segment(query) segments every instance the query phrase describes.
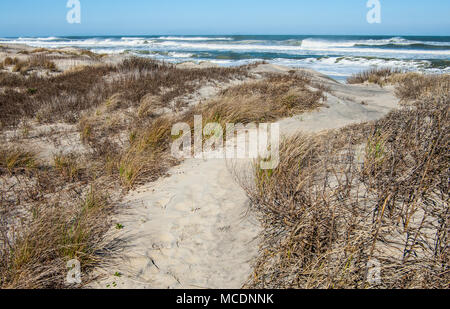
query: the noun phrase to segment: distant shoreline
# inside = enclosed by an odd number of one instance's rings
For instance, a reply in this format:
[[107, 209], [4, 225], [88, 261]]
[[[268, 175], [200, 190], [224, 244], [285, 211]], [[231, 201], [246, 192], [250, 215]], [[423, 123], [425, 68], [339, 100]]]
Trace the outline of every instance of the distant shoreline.
[[174, 63], [189, 62], [202, 62], [206, 61], [223, 66], [236, 66], [257, 61], [266, 61], [273, 64], [313, 69], [334, 78], [342, 80], [358, 72], [375, 67], [391, 67], [400, 68], [406, 71], [418, 71], [428, 73], [445, 73], [450, 72], [450, 36], [385, 36], [301, 35], [189, 35], [184, 36], [168, 35], [155, 35], [149, 36], [88, 36], [21, 38], [0, 39], [0, 44], [11, 43], [23, 43], [34, 47], [47, 48], [59, 48], [74, 47], [86, 49], [95, 53], [120, 54], [130, 54]]

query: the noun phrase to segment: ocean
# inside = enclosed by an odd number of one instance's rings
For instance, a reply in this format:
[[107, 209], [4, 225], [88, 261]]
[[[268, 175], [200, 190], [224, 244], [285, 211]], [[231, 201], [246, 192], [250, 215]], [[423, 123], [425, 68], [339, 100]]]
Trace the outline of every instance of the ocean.
[[313, 69], [332, 77], [339, 79], [344, 79], [354, 73], [373, 67], [394, 67], [403, 69], [407, 71], [421, 71], [429, 73], [450, 73], [450, 36], [345, 36], [251, 35], [220, 35], [216, 36], [100, 36], [78, 37], [47, 37], [33, 38], [29, 37], [9, 38], [0, 38], [0, 43], [20, 43], [38, 47], [52, 48], [73, 47], [85, 48], [97, 53], [125, 53], [177, 63], [189, 61], [197, 62], [208, 61], [224, 66], [232, 66], [250, 63], [256, 61], [265, 61], [275, 64], [309, 68]]

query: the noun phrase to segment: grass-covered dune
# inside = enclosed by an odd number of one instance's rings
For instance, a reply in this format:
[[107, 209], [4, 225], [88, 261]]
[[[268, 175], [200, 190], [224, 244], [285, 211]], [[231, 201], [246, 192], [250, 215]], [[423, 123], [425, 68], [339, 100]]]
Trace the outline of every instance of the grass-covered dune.
[[[121, 223], [112, 222], [111, 217], [118, 209], [117, 204], [123, 194], [141, 184], [157, 179], [179, 161], [170, 156], [171, 126], [180, 121], [193, 122], [193, 114], [202, 114], [205, 121], [239, 121], [244, 123], [266, 119], [270, 120], [321, 106], [322, 89], [311, 90], [306, 87], [310, 81], [306, 76], [268, 74], [263, 76], [250, 73], [254, 65], [233, 68], [197, 67], [186, 68], [140, 58], [126, 58], [111, 62], [105, 57], [80, 51], [65, 51], [38, 49], [28, 49], [5, 57], [0, 68], [0, 125], [2, 142], [0, 146], [0, 208], [1, 214], [0, 241], [0, 287], [5, 288], [63, 288], [67, 261], [76, 258], [81, 261], [83, 273], [89, 275], [94, 267], [102, 266], [118, 245], [105, 240], [106, 231]], [[215, 95], [215, 100], [201, 97], [203, 87]], [[248, 79], [249, 84], [240, 85]]]
[[279, 168], [269, 173], [255, 169], [256, 182], [245, 185], [254, 209], [259, 212], [264, 226], [264, 239], [254, 273], [247, 286], [251, 288], [403, 288], [449, 288], [449, 174], [449, 129], [450, 79], [449, 75], [427, 76], [416, 73], [402, 74], [394, 70], [373, 70], [351, 77], [351, 83], [378, 80], [379, 76], [384, 76], [384, 84], [395, 83], [397, 95], [404, 105], [380, 120], [351, 126], [319, 135], [298, 135], [285, 140], [281, 148], [281, 163]]
[[[293, 70], [258, 64], [229, 68], [207, 65], [174, 65], [141, 58], [113, 58], [80, 50], [50, 50], [21, 47], [1, 47], [0, 61], [0, 288], [66, 288], [67, 261], [76, 258], [81, 262], [84, 288], [97, 279], [95, 270], [109, 264], [110, 257], [128, 245], [106, 235], [125, 228], [117, 215], [123, 210], [122, 198], [130, 191], [160, 179], [173, 167], [181, 163], [170, 155], [172, 125], [179, 122], [193, 123], [193, 115], [202, 115], [204, 122], [230, 123], [273, 122], [328, 109], [327, 100], [333, 96], [333, 105], [349, 102], [364, 112], [366, 103], [339, 94], [329, 87], [338, 83], [304, 70]], [[258, 216], [262, 227], [260, 252], [253, 264], [254, 270], [245, 286], [251, 288], [448, 288], [449, 276], [448, 237], [449, 222], [448, 181], [449, 101], [450, 79], [448, 75], [430, 76], [393, 70], [371, 70], [354, 76], [348, 80], [358, 99], [382, 86], [393, 87], [403, 106], [378, 120], [312, 134], [298, 133], [285, 139], [281, 146], [281, 164], [274, 171], [261, 171], [256, 164], [250, 182], [243, 183], [254, 214]], [[381, 278], [376, 283], [367, 279], [372, 263], [379, 266]], [[363, 84], [379, 84], [365, 89]]]

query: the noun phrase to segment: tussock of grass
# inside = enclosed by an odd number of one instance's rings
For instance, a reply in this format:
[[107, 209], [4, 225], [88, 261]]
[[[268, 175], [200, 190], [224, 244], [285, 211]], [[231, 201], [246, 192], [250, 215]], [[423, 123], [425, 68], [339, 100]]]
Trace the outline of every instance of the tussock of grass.
[[[76, 154], [56, 154], [49, 166], [40, 166], [36, 168], [33, 154], [23, 151], [15, 153], [10, 150], [0, 152], [0, 216], [0, 288], [64, 288], [67, 261], [76, 257], [81, 263], [85, 283], [89, 277], [89, 270], [101, 262], [100, 256], [106, 245], [103, 241], [104, 234], [110, 226], [108, 221], [111, 206], [103, 193], [94, 189], [87, 190], [88, 186], [119, 189], [119, 184], [127, 190], [146, 181], [155, 180], [166, 172], [177, 161], [169, 155], [171, 125], [179, 120], [174, 117], [161, 116], [154, 108], [171, 108], [172, 101], [197, 89], [205, 83], [224, 81], [247, 76], [249, 67], [187, 70], [178, 69], [174, 66], [143, 59], [130, 59], [114, 66], [101, 65], [93, 67], [84, 67], [51, 76], [43, 76], [35, 74], [23, 75], [6, 72], [0, 72], [0, 86], [5, 90], [0, 93], [0, 123], [2, 128], [15, 128], [25, 120], [36, 118], [42, 123], [62, 121], [79, 124], [80, 138], [89, 152], [80, 160]], [[48, 51], [36, 49], [29, 58], [29, 62], [16, 62], [11, 59], [11, 65], [18, 64], [26, 68], [30, 63], [34, 66], [53, 70], [47, 60], [54, 59], [40, 54]], [[117, 136], [130, 131], [129, 141], [123, 145]], [[20, 185], [16, 184], [14, 177], [20, 177]], [[31, 173], [21, 173], [29, 168]]]
[[3, 62], [4, 66], [10, 66], [15, 64], [19, 61], [18, 60], [17, 58], [6, 57]]
[[22, 74], [22, 75], [26, 75], [29, 71], [39, 69], [43, 69], [51, 71], [57, 71], [57, 68], [54, 62], [50, 60], [46, 55], [35, 55], [31, 56], [28, 60], [24, 61], [19, 60], [15, 59], [14, 61], [8, 61], [8, 63], [14, 64], [12, 71], [16, 73], [18, 72]]
[[56, 64], [45, 55], [33, 55], [29, 60], [29, 66], [34, 69], [38, 68], [45, 69], [51, 71], [57, 71], [57, 69]]
[[99, 59], [105, 56], [104, 54], [99, 54], [92, 52], [88, 50], [82, 50], [80, 53], [81, 56], [86, 56], [93, 59]]
[[434, 75], [426, 75], [418, 73], [407, 73], [403, 74], [396, 74], [390, 77], [389, 81], [396, 86], [396, 94], [402, 101], [413, 101], [425, 97], [440, 97], [448, 95], [450, 91], [450, 74]]
[[92, 121], [88, 118], [82, 118], [80, 121], [79, 125], [80, 137], [81, 141], [86, 144], [92, 141], [93, 133], [93, 126]]
[[105, 248], [103, 235], [108, 227], [107, 221], [108, 203], [104, 196], [92, 189], [75, 207], [69, 208], [62, 203], [46, 204], [40, 204], [34, 208], [31, 218], [21, 228], [16, 228], [14, 234], [6, 235], [5, 225], [1, 227], [0, 260], [0, 288], [67, 288], [65, 281], [67, 272], [66, 263], [70, 260], [76, 258], [81, 262], [85, 282], [89, 281], [86, 272], [99, 262], [98, 253]]
[[124, 94], [122, 93], [115, 93], [110, 97], [106, 100], [105, 104], [108, 112], [112, 112], [118, 109], [120, 109], [127, 108], [129, 104], [128, 100]]
[[326, 99], [322, 90], [312, 90], [307, 77], [295, 75], [273, 75], [262, 81], [253, 82], [230, 88], [222, 92], [218, 98], [191, 110], [191, 114], [202, 114], [205, 122], [218, 122], [224, 125], [227, 123], [241, 123], [246, 124], [252, 122], [269, 122], [284, 117], [286, 117], [312, 110], [321, 106]]
[[45, 48], [37, 48], [31, 51], [32, 54], [37, 53], [49, 53], [53, 51]]
[[[335, 132], [317, 136], [297, 136], [285, 141], [280, 148], [280, 166], [272, 171], [262, 171], [255, 165], [255, 183], [245, 184], [253, 206], [258, 211], [264, 226], [263, 241], [259, 258], [255, 266], [255, 272], [247, 286], [255, 288], [449, 288], [449, 275], [448, 232], [449, 228], [448, 175], [449, 118], [448, 109], [449, 99], [448, 92], [445, 96], [431, 97], [421, 93], [419, 101], [406, 108], [393, 112], [377, 122], [351, 126]], [[376, 260], [380, 265], [381, 281], [370, 281], [367, 276], [369, 264]]]
[[355, 74], [354, 74], [346, 80], [350, 84], [358, 84], [366, 82], [378, 84], [378, 85], [382, 86], [386, 84], [388, 79], [391, 75], [396, 74], [402, 73], [401, 69], [389, 68], [374, 68]]
[[11, 174], [17, 171], [29, 170], [37, 167], [37, 161], [35, 153], [15, 147], [13, 148], [9, 147], [5, 148], [2, 147], [0, 150], [0, 176], [2, 171], [6, 171]]
[[146, 118], [151, 117], [157, 114], [158, 110], [164, 107], [164, 105], [161, 101], [160, 97], [150, 94], [148, 94], [143, 97], [138, 108], [137, 114], [139, 118]]
[[[161, 103], [164, 107], [171, 107], [170, 103], [176, 98], [193, 92], [206, 82], [220, 82], [244, 77], [248, 75], [248, 67], [226, 68], [186, 69], [179, 69], [172, 65], [162, 63], [147, 59], [131, 58], [116, 66], [110, 66], [104, 65], [92, 67], [85, 67], [54, 76], [48, 77], [31, 75], [27, 77], [21, 77], [11, 73], [0, 72], [0, 87], [7, 87], [7, 93], [0, 94], [0, 123], [3, 127], [16, 125], [24, 117], [32, 118], [37, 114], [42, 122], [52, 122], [60, 120], [73, 123], [79, 120], [81, 112], [100, 105], [119, 92], [127, 101], [127, 105], [138, 107], [145, 96], [158, 96]], [[46, 63], [45, 57], [38, 55], [32, 57], [38, 65], [51, 67], [51, 64]], [[23, 89], [36, 88], [37, 92], [32, 98], [23, 94], [18, 88]], [[28, 65], [21, 62], [18, 69], [28, 70]], [[105, 79], [109, 74], [114, 78]]]
[[28, 65], [25, 61], [19, 61], [21, 62], [17, 62], [12, 69], [12, 73], [13, 72], [17, 73], [18, 72], [24, 75], [25, 74], [30, 70], [30, 69]]
[[123, 186], [129, 189], [140, 183], [147, 181], [153, 181], [161, 176], [172, 166], [177, 162], [168, 152], [170, 146], [172, 125], [175, 123], [175, 119], [171, 117], [159, 117], [147, 127], [140, 129], [139, 133], [134, 133], [130, 146], [123, 154], [120, 159], [118, 166], [119, 175]]
[[76, 155], [72, 153], [66, 154], [60, 154], [54, 155], [54, 166], [66, 180], [72, 182], [81, 179], [82, 173], [82, 168], [79, 163]]

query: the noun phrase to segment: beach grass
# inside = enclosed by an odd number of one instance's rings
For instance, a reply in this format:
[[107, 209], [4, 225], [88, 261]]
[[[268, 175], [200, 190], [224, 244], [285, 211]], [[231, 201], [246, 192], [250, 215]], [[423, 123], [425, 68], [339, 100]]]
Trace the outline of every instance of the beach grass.
[[[285, 140], [280, 149], [281, 155], [279, 168], [269, 173], [261, 171], [255, 164], [255, 182], [246, 186], [254, 209], [260, 213], [264, 228], [260, 255], [247, 287], [252, 288], [324, 288], [328, 289], [405, 288], [449, 288], [447, 231], [449, 222], [448, 186], [449, 92], [442, 92], [442, 84], [435, 82], [436, 77], [420, 75], [421, 84], [434, 86], [424, 88], [402, 109], [391, 112], [385, 117], [375, 122], [350, 126], [343, 129], [316, 136], [299, 135]], [[397, 90], [401, 90], [405, 83], [409, 75], [397, 85]], [[371, 275], [374, 270], [379, 277], [376, 281]]]
[[[46, 162], [38, 159], [39, 154], [28, 149], [2, 144], [0, 151], [0, 209], [1, 213], [0, 244], [0, 288], [71, 288], [65, 283], [66, 263], [75, 258], [81, 261], [84, 285], [91, 281], [91, 270], [105, 262], [104, 254], [114, 246], [105, 239], [105, 234], [111, 227], [110, 216], [113, 210], [113, 201], [108, 195], [134, 188], [136, 185], [155, 180], [177, 162], [169, 153], [171, 125], [180, 119], [167, 115], [155, 115], [154, 110], [155, 105], [172, 110], [172, 101], [176, 98], [193, 92], [206, 83], [216, 83], [247, 77], [248, 67], [229, 68], [179, 69], [174, 66], [150, 60], [132, 58], [113, 66], [102, 64], [58, 72], [54, 75], [20, 74], [33, 68], [47, 71], [55, 69], [54, 63], [44, 49], [28, 55], [28, 60], [6, 60], [7, 65], [18, 67], [11, 72], [0, 72], [0, 87], [1, 113], [0, 120], [2, 132], [16, 132], [27, 123], [36, 122], [44, 127], [64, 123], [78, 131], [79, 143], [74, 143], [77, 150], [54, 153]], [[29, 138], [31, 130], [33, 135], [45, 139], [55, 139], [53, 130], [38, 133], [31, 128], [26, 135], [21, 135], [9, 140], [11, 145], [18, 144]], [[121, 133], [130, 137], [124, 146], [117, 138]]]
[[382, 86], [388, 82], [389, 77], [395, 74], [400, 74], [404, 72], [400, 69], [392, 68], [374, 68], [370, 69], [354, 74], [347, 79], [347, 83], [352, 84], [358, 84], [366, 82], [378, 84], [378, 85]]
[[[20, 55], [27, 60], [10, 57], [3, 61], [4, 67], [13, 70], [0, 72], [0, 130], [2, 141], [0, 148], [0, 288], [68, 288], [64, 281], [68, 261], [75, 258], [82, 261], [83, 283], [88, 284], [93, 278], [92, 270], [104, 264], [116, 245], [105, 237], [107, 230], [127, 228], [119, 224], [113, 225], [111, 218], [122, 195], [138, 186], [158, 179], [180, 161], [170, 156], [171, 130], [174, 123], [182, 122], [192, 124], [194, 115], [202, 115], [205, 122], [232, 123], [270, 122], [315, 110], [326, 105], [328, 88], [314, 81], [305, 73], [294, 70], [286, 74], [265, 73], [255, 78], [251, 71], [257, 64], [235, 67], [184, 68], [148, 59], [131, 57], [114, 64], [103, 62], [104, 57], [85, 51], [64, 53], [66, 57], [83, 58], [96, 63], [60, 70], [54, 50], [38, 49]], [[372, 257], [381, 262], [384, 287], [448, 287], [448, 255], [446, 250], [448, 222], [448, 172], [446, 168], [448, 141], [448, 76], [427, 76], [390, 70], [366, 72], [354, 77], [354, 81], [396, 85], [396, 95], [404, 101], [405, 107], [376, 122], [357, 125], [315, 136], [298, 135], [282, 143], [280, 168], [264, 172], [255, 167], [255, 182], [246, 187], [254, 211], [260, 215], [264, 228], [261, 253], [255, 265], [254, 275], [246, 286], [261, 288], [355, 288], [380, 287], [367, 283], [364, 267]], [[201, 88], [227, 85], [211, 98], [192, 103]], [[47, 155], [25, 144], [49, 145], [49, 140], [63, 150]], [[401, 252], [402, 258], [389, 256], [389, 250]], [[59, 126], [70, 130], [60, 133]], [[398, 244], [392, 248], [387, 240]], [[434, 244], [428, 237], [435, 234]]]

